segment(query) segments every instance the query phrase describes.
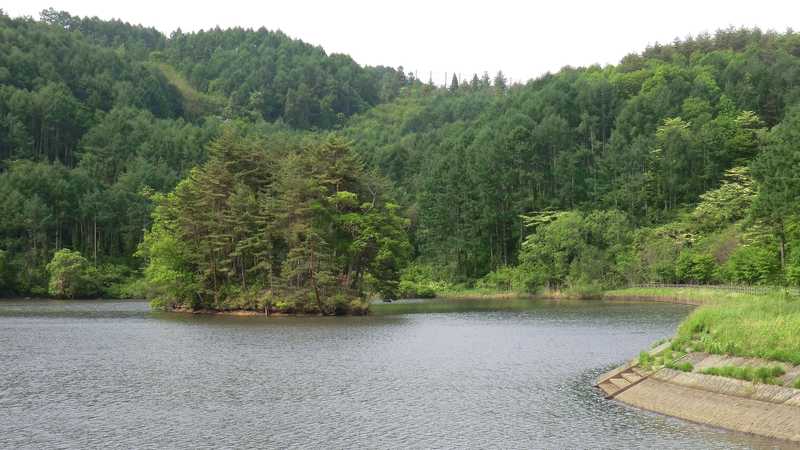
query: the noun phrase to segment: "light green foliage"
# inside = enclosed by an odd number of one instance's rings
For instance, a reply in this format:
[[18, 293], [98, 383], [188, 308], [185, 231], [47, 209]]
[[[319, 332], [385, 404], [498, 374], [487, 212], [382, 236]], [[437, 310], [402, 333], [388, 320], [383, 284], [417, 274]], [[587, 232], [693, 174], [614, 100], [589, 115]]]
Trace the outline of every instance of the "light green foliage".
[[701, 230], [714, 230], [744, 218], [753, 201], [755, 190], [752, 180], [749, 175], [749, 169], [745, 167], [738, 167], [727, 170], [721, 186], [700, 195], [700, 200], [692, 213], [694, 224]]
[[476, 288], [494, 291], [506, 291], [524, 293], [535, 293], [541, 286], [536, 278], [536, 274], [531, 271], [524, 265], [519, 265], [514, 267], [504, 266], [490, 272], [476, 282]]
[[432, 298], [436, 297], [437, 293], [452, 289], [452, 284], [441, 280], [446, 274], [441, 273], [438, 266], [416, 262], [410, 264], [402, 270], [398, 289], [400, 298]]
[[647, 352], [642, 351], [639, 355], [638, 360], [639, 366], [640, 366], [644, 369], [649, 369], [652, 367], [653, 363], [653, 359], [651, 355]]
[[62, 249], [55, 253], [50, 263], [48, 263], [46, 268], [50, 278], [48, 292], [52, 295], [59, 298], [71, 298], [85, 296], [91, 296], [98, 293], [97, 281], [95, 277], [96, 271], [80, 253], [67, 249]]

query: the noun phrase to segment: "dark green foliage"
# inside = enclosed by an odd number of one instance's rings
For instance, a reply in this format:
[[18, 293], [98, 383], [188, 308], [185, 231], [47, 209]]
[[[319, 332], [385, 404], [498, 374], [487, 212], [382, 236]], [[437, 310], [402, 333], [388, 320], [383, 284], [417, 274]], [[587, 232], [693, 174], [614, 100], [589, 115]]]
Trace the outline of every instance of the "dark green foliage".
[[381, 180], [365, 172], [344, 141], [332, 137], [320, 142], [300, 143], [290, 140], [249, 138], [229, 127], [209, 148], [209, 162], [195, 169], [168, 196], [158, 195], [153, 227], [147, 232], [139, 253], [147, 262], [145, 273], [156, 306], [167, 307], [256, 310], [329, 314], [362, 313], [366, 310], [365, 289], [396, 299], [400, 274], [409, 257], [406, 219], [399, 215], [397, 206], [386, 200]]
[[223, 30], [218, 28], [194, 33], [174, 32], [170, 38], [162, 57], [187, 76], [190, 83], [201, 92], [221, 95], [229, 99], [228, 114], [243, 116], [252, 113], [269, 121], [280, 119], [295, 128], [329, 128], [342, 124], [344, 119], [397, 96], [402, 88], [414, 83], [401, 71], [383, 67], [361, 67], [348, 56], [340, 54], [327, 55], [323, 49], [263, 28], [256, 30], [239, 28]]
[[712, 281], [716, 265], [714, 258], [710, 255], [704, 254], [698, 254], [688, 251], [684, 251], [679, 256], [675, 264], [675, 272], [677, 280], [684, 283], [706, 284]]
[[778, 256], [774, 249], [770, 249], [754, 245], [747, 245], [736, 249], [725, 264], [720, 271], [722, 276], [728, 281], [739, 284], [773, 284], [777, 281], [775, 277], [779, 274], [780, 268], [780, 261]]
[[[273, 141], [280, 154], [268, 162], [253, 160], [257, 167], [208, 167], [210, 180], [193, 201], [223, 194], [229, 202], [227, 213], [251, 218], [243, 225], [205, 211], [210, 235], [206, 258], [216, 255], [225, 238], [240, 243], [221, 261], [232, 273], [195, 273], [184, 279], [180, 245], [164, 239], [165, 282], [181, 286], [180, 299], [211, 281], [251, 267], [239, 260], [250, 258], [263, 270], [282, 271], [306, 286], [302, 273], [319, 272], [314, 281], [332, 287], [345, 259], [361, 255], [369, 261], [356, 276], [359, 287], [389, 295], [425, 294], [451, 284], [528, 292], [547, 287], [586, 293], [621, 284], [654, 281], [669, 282], [800, 283], [798, 143], [800, 139], [800, 58], [798, 34], [731, 29], [650, 48], [608, 67], [565, 68], [524, 84], [511, 84], [501, 72], [452, 81], [447, 88], [422, 83], [402, 68], [364, 67], [349, 58], [269, 30], [216, 29], [165, 36], [152, 28], [72, 15], [49, 8], [40, 19], [0, 17], [0, 209], [0, 247], [5, 253], [2, 292], [45, 294], [49, 277], [44, 268], [57, 250], [67, 247], [81, 252], [98, 271], [108, 264], [127, 267], [130, 273], [106, 285], [125, 286], [143, 261], [132, 255], [151, 223], [155, 193], [169, 192], [206, 158], [206, 144], [218, 136], [223, 121], [231, 122], [248, 141]], [[315, 130], [334, 129], [348, 139], [365, 166], [391, 181], [378, 190], [405, 206], [364, 210], [373, 193], [308, 184], [319, 173], [313, 158], [326, 158], [316, 144], [301, 152], [303, 136], [319, 143]], [[286, 204], [261, 205], [262, 197], [294, 202], [298, 218], [279, 245], [256, 233], [263, 222], [285, 220]], [[411, 253], [421, 266], [436, 267], [424, 280], [398, 280], [405, 233], [402, 217], [410, 217]], [[247, 307], [263, 297], [246, 282], [229, 292], [215, 288], [212, 296], [240, 299]], [[543, 211], [554, 218], [526, 230], [526, 219]], [[275, 298], [299, 309], [318, 302]], [[330, 229], [310, 226], [324, 210]], [[275, 250], [284, 255], [274, 260], [258, 259]], [[236, 177], [255, 171], [266, 180]]]
[[[493, 89], [476, 88], [410, 92], [410, 96], [376, 108], [352, 121], [345, 131], [355, 138], [358, 152], [396, 183], [417, 216], [416, 251], [423, 260], [452, 268], [449, 281], [476, 279], [499, 267], [517, 264], [526, 234], [520, 216], [547, 209], [564, 210], [616, 209], [626, 214], [632, 227], [656, 228], [702, 201], [705, 206], [697, 211], [693, 231], [714, 232], [744, 218], [756, 190], [742, 168], [757, 156], [768, 126], [781, 122], [791, 103], [799, 99], [789, 86], [800, 80], [800, 59], [795, 55], [796, 35], [743, 30], [722, 30], [713, 37], [685, 41], [627, 58], [617, 67], [566, 69], [522, 85], [506, 86], [500, 73]], [[665, 281], [676, 280], [675, 272], [659, 275]], [[674, 258], [687, 246], [677, 245]], [[665, 263], [674, 268], [675, 258]]]
[[618, 285], [623, 281], [625, 275], [618, 270], [617, 257], [622, 254], [632, 238], [631, 229], [628, 219], [622, 212], [612, 210], [587, 213], [574, 212], [546, 213], [525, 217], [526, 223], [533, 231], [522, 244], [521, 266], [539, 278], [536, 284], [553, 289], [560, 289], [568, 287], [595, 290], [591, 285], [596, 283], [603, 287]]

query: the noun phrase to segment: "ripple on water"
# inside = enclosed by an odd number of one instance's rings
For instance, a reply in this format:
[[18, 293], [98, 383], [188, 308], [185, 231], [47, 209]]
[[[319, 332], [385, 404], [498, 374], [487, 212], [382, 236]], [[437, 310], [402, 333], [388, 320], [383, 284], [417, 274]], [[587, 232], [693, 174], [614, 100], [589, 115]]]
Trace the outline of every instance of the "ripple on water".
[[769, 448], [780, 443], [698, 426], [605, 401], [590, 385], [600, 373], [670, 333], [690, 309], [684, 306], [525, 301], [499, 303], [420, 305], [429, 314], [415, 314], [408, 306], [379, 308], [379, 316], [344, 318], [285, 318], [197, 316], [149, 313], [145, 302], [64, 302], [16, 300], [0, 302], [0, 412], [0, 448], [168, 447], [413, 448], [487, 447], [504, 448]]

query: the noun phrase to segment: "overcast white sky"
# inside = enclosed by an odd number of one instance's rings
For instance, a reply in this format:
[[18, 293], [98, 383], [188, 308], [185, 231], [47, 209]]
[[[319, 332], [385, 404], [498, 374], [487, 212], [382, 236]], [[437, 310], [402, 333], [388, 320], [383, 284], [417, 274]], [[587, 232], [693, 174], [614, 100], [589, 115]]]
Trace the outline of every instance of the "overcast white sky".
[[330, 53], [348, 53], [360, 64], [401, 66], [427, 81], [430, 71], [438, 84], [455, 71], [465, 77], [488, 70], [493, 75], [499, 68], [515, 81], [523, 81], [568, 65], [576, 66], [615, 63], [628, 53], [642, 51], [647, 44], [670, 42], [675, 38], [731, 26], [745, 26], [784, 31], [788, 28], [800, 29], [800, 1], [676, 0], [653, 2], [645, 0], [597, 1], [560, 0], [538, 1], [480, 1], [406, 0], [384, 1], [331, 0], [325, 1], [298, 0], [270, 1], [221, 0], [216, 2], [156, 0], [118, 1], [112, 0], [3, 0], [1, 7], [10, 16], [30, 15], [38, 18], [39, 11], [51, 6], [75, 15], [113, 18], [154, 27], [168, 34], [179, 27], [184, 31], [233, 26], [280, 29], [289, 35], [323, 47]]

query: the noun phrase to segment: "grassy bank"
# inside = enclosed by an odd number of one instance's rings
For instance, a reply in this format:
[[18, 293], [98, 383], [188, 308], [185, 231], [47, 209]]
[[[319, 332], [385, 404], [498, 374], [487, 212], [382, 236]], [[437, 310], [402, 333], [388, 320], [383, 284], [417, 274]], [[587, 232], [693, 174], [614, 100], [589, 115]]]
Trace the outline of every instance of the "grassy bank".
[[800, 299], [777, 289], [760, 295], [708, 289], [662, 288], [633, 288], [611, 291], [605, 294], [607, 298], [644, 297], [663, 298], [681, 298], [694, 300], [702, 304], [679, 327], [672, 347], [677, 350], [705, 351], [709, 353], [762, 358], [800, 365]]
[[450, 289], [440, 290], [436, 292], [436, 297], [444, 299], [509, 299], [532, 298], [535, 296], [529, 293], [512, 291], [499, 291], [495, 289], [473, 288], [459, 288], [455, 287]]
[[542, 289], [534, 293], [518, 290], [500, 290], [492, 288], [481, 288], [477, 287], [469, 288], [454, 286], [444, 289], [440, 289], [436, 291], [436, 297], [448, 299], [526, 299], [534, 298], [555, 299], [571, 299], [575, 300], [586, 299], [598, 299], [603, 297], [603, 291], [595, 288], [566, 289], [562, 290]]
[[644, 288], [628, 288], [608, 291], [604, 292], [603, 297], [612, 299], [617, 298], [657, 298], [666, 299], [689, 300], [703, 305], [716, 302], [768, 296], [781, 295], [780, 291], [776, 290], [763, 295], [757, 295], [740, 292], [708, 288]]

